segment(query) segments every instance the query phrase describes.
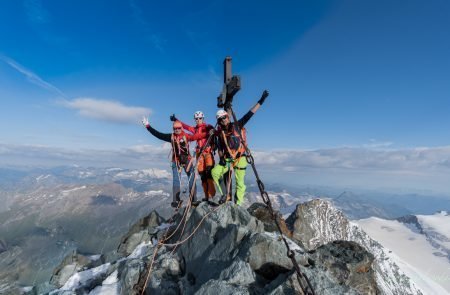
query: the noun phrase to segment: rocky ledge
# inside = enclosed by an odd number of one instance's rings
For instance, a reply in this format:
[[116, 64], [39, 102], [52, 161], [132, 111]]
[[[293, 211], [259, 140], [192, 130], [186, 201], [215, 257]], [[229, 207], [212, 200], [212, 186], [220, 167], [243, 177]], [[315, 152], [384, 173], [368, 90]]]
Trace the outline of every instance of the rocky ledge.
[[[50, 282], [32, 288], [27, 294], [231, 294], [303, 294], [296, 277], [291, 260], [286, 255], [286, 249], [264, 205], [256, 204], [247, 210], [230, 203], [217, 207], [211, 207], [203, 202], [196, 208], [187, 213], [186, 223], [182, 220], [183, 211], [179, 212], [170, 224], [154, 211], [133, 225], [128, 234], [124, 236], [116, 251], [102, 255], [86, 256], [74, 252], [56, 269]], [[357, 243], [350, 241], [332, 241], [307, 252], [299, 239], [295, 239], [297, 234], [290, 231], [279, 215], [285, 237], [293, 237], [296, 242], [288, 238], [289, 245], [295, 251], [297, 260], [303, 273], [308, 277], [316, 294], [382, 294], [376, 282], [373, 266], [374, 256]], [[167, 231], [174, 234], [160, 248], [157, 243]]]

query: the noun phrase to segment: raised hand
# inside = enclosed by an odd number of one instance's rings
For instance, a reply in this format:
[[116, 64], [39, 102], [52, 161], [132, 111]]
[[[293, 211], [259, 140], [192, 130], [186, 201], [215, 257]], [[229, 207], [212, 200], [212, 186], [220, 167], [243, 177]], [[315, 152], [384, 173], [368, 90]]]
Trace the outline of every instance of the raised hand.
[[263, 104], [265, 100], [269, 95], [269, 94], [268, 90], [264, 90], [262, 95], [261, 96], [260, 100], [257, 102], [261, 105]]
[[147, 117], [144, 116], [142, 119], [142, 124], [146, 127], [150, 126], [149, 122], [147, 118]]

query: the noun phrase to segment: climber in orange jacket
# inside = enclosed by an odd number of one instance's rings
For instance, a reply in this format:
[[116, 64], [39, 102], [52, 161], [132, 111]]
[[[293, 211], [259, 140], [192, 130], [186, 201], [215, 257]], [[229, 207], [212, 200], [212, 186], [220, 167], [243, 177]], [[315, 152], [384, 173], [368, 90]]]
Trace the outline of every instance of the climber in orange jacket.
[[172, 160], [173, 184], [173, 201], [171, 204], [172, 207], [179, 207], [180, 201], [180, 191], [181, 187], [180, 183], [181, 171], [183, 168], [189, 178], [189, 188], [190, 196], [192, 193], [192, 205], [196, 206], [199, 203], [196, 199], [195, 170], [192, 164], [192, 158], [189, 149], [189, 142], [203, 139], [207, 137], [208, 133], [198, 133], [194, 135], [187, 134], [183, 131], [181, 122], [177, 121], [173, 122], [173, 133], [162, 133], [151, 127], [148, 120], [145, 116], [142, 120], [143, 124], [150, 133], [159, 139], [171, 143], [172, 147]]
[[[201, 178], [203, 188], [205, 197], [202, 201], [207, 201], [212, 199], [215, 195], [216, 192], [214, 182], [211, 175], [211, 171], [214, 166], [215, 162], [214, 163], [213, 149], [210, 145], [206, 147], [205, 146], [207, 142], [207, 137], [202, 137], [197, 140], [196, 154], [197, 158], [197, 170]], [[202, 111], [198, 111], [194, 113], [194, 119], [196, 123], [196, 126], [191, 126], [180, 121], [184, 129], [190, 132], [195, 135], [200, 134], [208, 133], [215, 128], [211, 125], [204, 122], [204, 115]], [[170, 117], [171, 121], [175, 121], [179, 120], [175, 117], [175, 113]]]

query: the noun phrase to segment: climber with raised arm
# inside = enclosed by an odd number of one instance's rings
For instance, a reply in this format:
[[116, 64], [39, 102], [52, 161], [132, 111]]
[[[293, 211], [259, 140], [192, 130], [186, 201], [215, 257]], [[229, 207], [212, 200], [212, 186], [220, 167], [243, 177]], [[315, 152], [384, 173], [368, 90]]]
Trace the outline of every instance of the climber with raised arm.
[[255, 106], [236, 122], [231, 123], [230, 114], [221, 108], [217, 112], [216, 117], [218, 124], [217, 129], [215, 133], [216, 137], [216, 143], [219, 155], [220, 161], [211, 171], [212, 177], [221, 196], [219, 203], [228, 202], [231, 198], [231, 177], [228, 177], [227, 189], [224, 193], [220, 186], [219, 181], [226, 173], [230, 173], [234, 169], [236, 190], [235, 197], [235, 201], [238, 205], [242, 204], [246, 188], [244, 180], [246, 171], [247, 163], [245, 152], [245, 147], [242, 141], [246, 142], [246, 132], [244, 127], [250, 119], [256, 112], [264, 102], [268, 95], [268, 91], [264, 91], [260, 99]]
[[[206, 145], [208, 140], [203, 137], [197, 140], [196, 154], [197, 160], [197, 170], [200, 176], [204, 193], [204, 197], [203, 201], [209, 201], [214, 197], [216, 192], [213, 179], [212, 180], [211, 171], [214, 166], [214, 162], [213, 149], [210, 141], [207, 147]], [[195, 135], [205, 133], [209, 134], [209, 132], [215, 128], [211, 125], [206, 123], [204, 119], [204, 115], [202, 111], [198, 111], [194, 113], [195, 126], [191, 126], [180, 121], [182, 125], [184, 130], [188, 131]], [[179, 120], [175, 117], [174, 113], [170, 118], [171, 121], [175, 121]]]
[[189, 142], [199, 140], [207, 137], [208, 133], [199, 133], [195, 135], [191, 135], [184, 132], [182, 126], [181, 122], [177, 121], [173, 122], [173, 133], [162, 133], [153, 128], [145, 116], [142, 120], [143, 124], [150, 133], [159, 139], [171, 143], [172, 151], [172, 164], [171, 164], [173, 175], [173, 201], [170, 205], [175, 208], [180, 206], [182, 201], [180, 198], [181, 183], [180, 179], [181, 175], [181, 170], [184, 170], [189, 180], [189, 195], [192, 196], [192, 205], [196, 206], [199, 203], [196, 199], [195, 172], [195, 168], [193, 164], [193, 159], [190, 154], [189, 147]]

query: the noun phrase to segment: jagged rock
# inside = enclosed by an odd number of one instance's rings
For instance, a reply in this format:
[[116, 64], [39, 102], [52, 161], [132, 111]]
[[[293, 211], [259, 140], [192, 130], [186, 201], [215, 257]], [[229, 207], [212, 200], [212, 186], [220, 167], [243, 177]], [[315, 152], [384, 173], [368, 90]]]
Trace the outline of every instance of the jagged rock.
[[57, 287], [54, 285], [48, 282], [44, 282], [44, 283], [34, 286], [30, 291], [25, 293], [27, 295], [34, 295], [47, 294], [51, 291], [56, 289]]
[[118, 247], [117, 252], [122, 255], [126, 256], [132, 253], [135, 248], [141, 243], [150, 241], [158, 232], [158, 227], [165, 221], [156, 211], [152, 211], [149, 215], [137, 221], [131, 228], [128, 232], [122, 239]]
[[[279, 231], [271, 215], [269, 210], [265, 204], [259, 203], [253, 203], [247, 210], [251, 215], [255, 217], [259, 220], [263, 222], [265, 231], [272, 232], [279, 232]], [[276, 217], [279, 224], [281, 228], [283, 234], [289, 237], [292, 237], [292, 232], [288, 228], [281, 214], [276, 210]]]
[[[177, 258], [172, 256], [170, 252], [166, 252], [166, 248], [162, 247], [158, 255], [151, 273], [149, 279], [148, 284], [146, 290], [146, 294], [167, 295], [176, 295], [183, 294], [178, 283], [181, 275], [181, 267]], [[141, 273], [140, 282], [140, 287], [142, 287], [147, 277], [147, 270]]]
[[100, 260], [104, 263], [111, 263], [118, 260], [123, 257], [123, 254], [119, 253], [116, 251], [112, 251], [102, 254]]
[[[263, 232], [263, 224], [254, 218], [246, 211], [229, 203], [223, 205], [220, 209], [213, 213], [207, 204], [202, 203], [191, 214], [186, 227], [186, 233], [191, 233], [207, 213], [209, 218], [205, 218], [202, 224], [197, 230], [196, 235], [187, 241], [179, 247], [179, 253], [183, 260], [186, 266], [186, 272], [192, 274], [196, 279], [196, 286], [200, 286], [210, 280], [220, 276], [221, 270], [229, 266], [237, 255], [239, 250], [237, 246], [246, 237], [255, 232]], [[185, 233], [184, 237], [188, 236]]]
[[[296, 273], [293, 270], [288, 273], [279, 275], [276, 280], [273, 281], [264, 288], [268, 291], [265, 291], [257, 294], [283, 295], [305, 295], [298, 281]], [[317, 295], [322, 294], [316, 292]]]
[[265, 234], [257, 233], [251, 236], [245, 244], [241, 246], [240, 256], [243, 260], [248, 262], [253, 270], [258, 274], [267, 280], [271, 281], [276, 278], [279, 274], [288, 272], [292, 269], [293, 265], [291, 261], [287, 256], [285, 246], [280, 241], [269, 238]]
[[[312, 254], [312, 260], [321, 262], [316, 266], [321, 273], [333, 278], [334, 284], [345, 286], [347, 295], [353, 292], [356, 294], [378, 294], [378, 288], [375, 280], [375, 276], [372, 264], [374, 260], [374, 256], [357, 243], [348, 241], [335, 241], [321, 246]], [[318, 285], [315, 277], [311, 277], [312, 283]]]
[[240, 287], [233, 284], [229, 284], [225, 282], [217, 280], [209, 280], [209, 281], [202, 285], [200, 289], [194, 294], [199, 295], [215, 295], [219, 294], [224, 295], [247, 295], [251, 294], [247, 288]]
[[143, 273], [146, 267], [145, 263], [140, 259], [129, 259], [131, 260], [126, 260], [121, 263], [118, 268], [118, 277], [121, 283], [121, 294], [125, 295], [128, 294], [139, 294], [135, 288], [138, 283], [140, 278], [140, 274]]
[[[140, 243], [133, 249], [129, 248], [125, 252], [131, 254], [119, 258], [104, 265], [100, 274], [84, 280], [74, 288], [67, 290], [82, 294], [88, 290], [101, 290], [102, 287], [119, 290], [120, 294], [140, 294], [144, 287], [151, 263], [152, 267], [145, 290], [145, 294], [255, 294], [303, 294], [291, 261], [287, 256], [286, 247], [276, 233], [265, 231], [264, 223], [254, 217], [246, 210], [230, 202], [214, 209], [204, 203], [187, 212], [187, 221], [180, 224], [182, 213], [174, 219], [176, 223], [171, 230], [178, 227], [179, 231], [161, 245], [150, 242]], [[321, 295], [350, 294], [407, 294], [406, 292], [390, 293], [380, 290], [375, 280], [374, 257], [359, 245], [353, 242], [341, 241], [331, 242], [326, 240], [344, 234], [337, 232], [331, 237], [325, 237], [315, 242], [317, 232], [330, 233], [330, 229], [318, 229], [328, 221], [338, 222], [342, 221], [328, 205], [317, 201], [303, 206], [304, 210], [297, 208], [297, 215], [291, 218], [291, 227], [298, 230], [297, 217], [312, 223], [307, 236], [297, 232], [297, 237], [305, 238], [310, 247], [324, 242], [309, 252], [288, 238], [287, 242], [295, 254], [301, 270], [309, 279], [314, 290]], [[163, 228], [147, 223], [148, 228], [144, 225], [135, 227], [123, 240], [122, 245], [128, 244], [132, 235], [150, 229], [155, 236], [162, 237]], [[116, 282], [108, 286], [106, 276], [117, 270]], [[339, 225], [332, 225], [336, 229], [346, 228]], [[110, 254], [108, 259], [114, 259], [114, 255]], [[320, 221], [317, 214], [326, 220]], [[347, 221], [351, 230], [354, 226]], [[156, 249], [157, 255], [153, 257]]]
[[293, 239], [302, 244], [309, 250], [315, 249], [330, 242], [342, 240], [347, 241], [353, 241], [364, 247], [367, 251], [374, 255], [375, 259], [372, 267], [375, 272], [376, 281], [381, 294], [423, 294], [409, 278], [402, 272], [398, 266], [389, 256], [386, 250], [377, 242], [371, 238], [360, 228], [355, 224], [349, 221], [343, 213], [335, 208], [328, 201], [317, 199], [299, 205], [286, 221], [288, 225], [293, 231]]
[[59, 266], [55, 269], [53, 274], [50, 280], [50, 284], [54, 285], [58, 288], [62, 287], [71, 276], [78, 271], [84, 268], [92, 268], [97, 266], [101, 264], [100, 255], [93, 257], [86, 256], [81, 254], [74, 250], [72, 253], [66, 256]]
[[[190, 286], [183, 285], [183, 291], [190, 290], [185, 294], [250, 294], [282, 294], [301, 294], [301, 289], [295, 277], [291, 279], [293, 272], [292, 261], [287, 257], [285, 245], [274, 235], [264, 232], [263, 225], [240, 208], [231, 204], [227, 204], [209, 216], [198, 228], [196, 235], [181, 246], [178, 253], [184, 262], [187, 275]], [[338, 267], [348, 263], [344, 256], [333, 257], [335, 263], [321, 265], [319, 257], [314, 256], [306, 257], [298, 256], [309, 266], [301, 268], [310, 276], [324, 278], [315, 280], [313, 286], [320, 289], [323, 283], [329, 288], [334, 287], [323, 294], [358, 294], [357, 286], [347, 286], [337, 279], [345, 275], [353, 277], [357, 267], [349, 266], [347, 273]], [[192, 212], [186, 227], [190, 229], [196, 228], [198, 224], [209, 211], [208, 207], [200, 206]], [[290, 242], [294, 250], [299, 254], [309, 255], [292, 242]], [[367, 281], [374, 280], [373, 272], [368, 271], [362, 275], [367, 277]], [[351, 251], [354, 246], [346, 248], [342, 245], [341, 252]], [[364, 252], [368, 257], [362, 256], [362, 261], [370, 261], [370, 254]], [[236, 271], [233, 281], [228, 280], [232, 271]], [[191, 233], [191, 229], [186, 232]], [[321, 268], [316, 265], [320, 264]]]
[[229, 284], [235, 285], [248, 286], [252, 284], [256, 281], [256, 277], [249, 263], [247, 263], [242, 260], [237, 258], [230, 266], [226, 268], [221, 272], [219, 276], [219, 280], [223, 281]]
[[[349, 222], [345, 215], [340, 211], [336, 210], [330, 203], [319, 199], [314, 200], [297, 205], [296, 210], [290, 215], [286, 221], [288, 225], [293, 230], [293, 239], [302, 243], [307, 250], [311, 250], [315, 249], [319, 246], [334, 240], [346, 240], [346, 234], [349, 228]], [[334, 214], [329, 214], [332, 210]]]

